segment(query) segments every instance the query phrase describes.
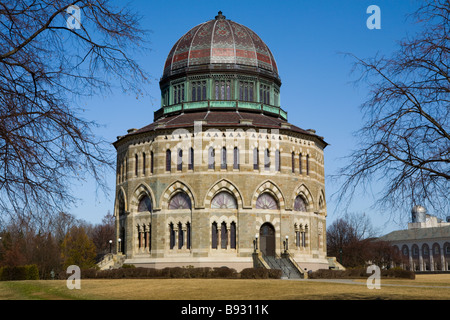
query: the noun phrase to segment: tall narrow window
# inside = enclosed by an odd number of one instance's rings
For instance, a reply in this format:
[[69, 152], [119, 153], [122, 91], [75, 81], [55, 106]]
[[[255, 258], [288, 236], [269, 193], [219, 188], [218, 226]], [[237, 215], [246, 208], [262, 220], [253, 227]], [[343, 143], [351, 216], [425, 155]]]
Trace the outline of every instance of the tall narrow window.
[[172, 150], [168, 149], [166, 151], [166, 171], [171, 171], [171, 151]]
[[254, 170], [258, 170], [259, 168], [259, 155], [258, 148], [254, 148], [253, 153], [253, 168]]
[[306, 235], [305, 231], [302, 231], [301, 234], [301, 240], [302, 238], [301, 243], [302, 247], [306, 247]]
[[138, 156], [136, 153], [135, 158], [135, 174], [137, 177], [138, 173], [138, 167], [139, 165], [138, 160]]
[[150, 153], [150, 173], [152, 173], [153, 175], [154, 171], [154, 155], [152, 150]]
[[143, 160], [142, 170], [144, 176], [146, 173], [146, 155], [144, 152], [142, 156], [143, 156], [142, 162]]
[[236, 223], [233, 221], [230, 226], [230, 248], [232, 249], [236, 249]]
[[296, 172], [295, 171], [295, 154], [293, 151], [291, 155], [292, 169], [292, 173]]
[[275, 152], [275, 169], [276, 171], [280, 171], [281, 169], [280, 156], [280, 152], [281, 151], [277, 150]]
[[175, 245], [175, 232], [176, 234], [173, 223], [170, 223], [169, 226], [170, 245], [170, 249], [173, 249]]
[[208, 151], [208, 169], [214, 169], [215, 167], [215, 151], [213, 147], [210, 147]]
[[211, 226], [211, 245], [212, 249], [217, 249], [218, 245], [218, 229], [217, 224], [215, 221]]
[[306, 174], [309, 175], [309, 168], [310, 170], [309, 165], [309, 154], [307, 154], [306, 157]]
[[184, 244], [184, 234], [181, 222], [179, 223], [178, 224], [178, 249], [182, 249]]
[[178, 149], [177, 156], [177, 169], [178, 171], [182, 171], [182, 156], [183, 154], [182, 149]]
[[190, 249], [191, 247], [191, 226], [189, 222], [186, 225], [186, 249]]
[[227, 169], [227, 160], [226, 147], [224, 147], [222, 148], [221, 157], [221, 169]]
[[238, 147], [234, 147], [233, 156], [233, 169], [239, 169], [239, 151]]
[[270, 153], [269, 149], [265, 149], [264, 156], [264, 164], [265, 170], [270, 170]]
[[299, 156], [299, 173], [302, 174], [302, 153], [300, 153]]
[[194, 149], [192, 147], [189, 150], [188, 168], [189, 170], [193, 170], [194, 166]]
[[227, 227], [225, 222], [222, 222], [221, 227], [221, 247], [222, 249], [226, 249], [228, 245], [228, 232]]

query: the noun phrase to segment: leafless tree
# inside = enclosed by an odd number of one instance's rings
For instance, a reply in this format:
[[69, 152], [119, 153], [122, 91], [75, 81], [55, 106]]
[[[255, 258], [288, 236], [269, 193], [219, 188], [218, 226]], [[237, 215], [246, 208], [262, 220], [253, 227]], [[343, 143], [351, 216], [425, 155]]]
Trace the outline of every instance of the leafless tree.
[[[121, 8], [107, 0], [64, 1], [60, 0], [12, 0], [0, 2], [0, 213], [29, 214], [59, 212], [65, 210], [75, 200], [71, 188], [71, 182], [93, 176], [102, 190], [107, 191], [104, 174], [113, 167], [110, 144], [95, 136], [93, 131], [98, 124], [80, 117], [79, 103], [83, 98], [117, 89], [142, 95], [142, 84], [146, 83], [148, 77], [138, 64], [129, 55], [145, 48], [147, 31], [140, 29], [139, 15], [126, 7]], [[79, 30], [66, 22], [74, 23], [73, 14], [78, 7], [81, 15]]]
[[446, 214], [449, 208], [450, 154], [450, 133], [449, 129], [450, 113], [450, 0], [428, 0], [423, 2], [418, 10], [411, 15], [421, 27], [421, 31], [414, 36], [400, 42], [398, 51], [390, 57], [377, 57], [370, 59], [361, 59], [356, 57], [356, 70], [360, 70], [361, 77], [355, 82], [359, 84], [367, 81], [371, 89], [368, 99], [361, 107], [366, 121], [363, 127], [356, 134], [359, 140], [357, 147], [348, 158], [348, 164], [340, 170], [336, 176], [344, 179], [342, 187], [336, 194], [340, 204], [349, 204], [359, 187], [370, 188], [376, 184], [383, 190], [377, 196], [376, 206], [381, 209], [396, 210], [407, 213], [414, 204], [419, 204], [434, 208], [437, 213]]

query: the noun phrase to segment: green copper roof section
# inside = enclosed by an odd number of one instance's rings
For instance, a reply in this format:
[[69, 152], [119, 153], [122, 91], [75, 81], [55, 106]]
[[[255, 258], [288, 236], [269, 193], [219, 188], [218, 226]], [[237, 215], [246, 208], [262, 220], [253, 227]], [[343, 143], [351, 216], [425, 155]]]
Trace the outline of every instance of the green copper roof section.
[[277, 106], [273, 106], [256, 102], [226, 101], [206, 100], [208, 101], [184, 102], [168, 106], [165, 106], [156, 111], [154, 115], [156, 119], [160, 117], [183, 112], [210, 110], [210, 111], [219, 110], [253, 111], [279, 117], [280, 118], [287, 121], [287, 112]]

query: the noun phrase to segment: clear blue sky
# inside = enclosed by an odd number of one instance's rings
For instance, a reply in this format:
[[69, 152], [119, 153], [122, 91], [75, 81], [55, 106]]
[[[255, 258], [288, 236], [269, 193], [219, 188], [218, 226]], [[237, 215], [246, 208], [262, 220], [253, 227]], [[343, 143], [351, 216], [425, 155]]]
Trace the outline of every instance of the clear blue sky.
[[[313, 128], [330, 144], [325, 150], [325, 174], [333, 174], [342, 163], [338, 159], [346, 155], [356, 146], [352, 133], [362, 126], [362, 119], [359, 107], [366, 97], [368, 89], [363, 86], [356, 87], [351, 83], [358, 76], [351, 73], [353, 60], [341, 53], [348, 52], [363, 58], [373, 57], [376, 53], [388, 55], [397, 48], [397, 41], [414, 33], [414, 22], [405, 15], [414, 11], [419, 1], [407, 0], [343, 0], [249, 1], [245, 0], [209, 1], [142, 1], [130, 1], [131, 6], [143, 16], [142, 27], [149, 30], [150, 51], [144, 56], [131, 56], [142, 63], [142, 67], [152, 75], [153, 81], [147, 89], [150, 96], [141, 98], [119, 92], [105, 97], [99, 96], [85, 102], [81, 105], [88, 110], [83, 116], [104, 125], [95, 132], [113, 143], [118, 135], [124, 135], [129, 128], [139, 128], [153, 122], [153, 112], [160, 107], [159, 81], [165, 60], [173, 44], [193, 26], [214, 18], [219, 10], [229, 19], [245, 25], [255, 31], [270, 48], [275, 57], [282, 82], [281, 93], [282, 108], [288, 112], [288, 121], [305, 129]], [[68, 210], [77, 217], [98, 224], [109, 209], [113, 213], [115, 181], [114, 172], [107, 178], [112, 192], [107, 198], [102, 194], [95, 195], [95, 183], [74, 184], [74, 194], [81, 199], [77, 207]], [[389, 213], [382, 214], [369, 209], [374, 200], [369, 197], [361, 197], [350, 207], [351, 211], [369, 214], [374, 226], [382, 228], [385, 233], [405, 226], [392, 223], [385, 225]], [[366, 10], [369, 5], [378, 5], [381, 10], [381, 30], [369, 30], [366, 26], [367, 15]], [[327, 181], [326, 185], [328, 216], [328, 226], [339, 216], [330, 197], [338, 188]]]

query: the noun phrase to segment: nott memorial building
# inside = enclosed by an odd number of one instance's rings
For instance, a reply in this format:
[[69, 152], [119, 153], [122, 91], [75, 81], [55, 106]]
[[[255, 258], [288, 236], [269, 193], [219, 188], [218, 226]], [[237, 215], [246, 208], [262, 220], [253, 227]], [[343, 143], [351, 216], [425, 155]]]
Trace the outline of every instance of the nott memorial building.
[[255, 261], [264, 267], [275, 267], [270, 262], [285, 256], [301, 270], [329, 269], [326, 253], [326, 211], [324, 169], [324, 149], [328, 144], [313, 130], [305, 130], [287, 122], [287, 113], [280, 105], [281, 82], [276, 62], [269, 48], [257, 34], [247, 27], [228, 19], [220, 12], [215, 18], [193, 27], [177, 40], [168, 54], [160, 81], [161, 97], [161, 108], [154, 112], [153, 123], [139, 129], [131, 129], [114, 143], [117, 153], [117, 176], [114, 214], [116, 218], [117, 250], [124, 258], [126, 263], [138, 266], [160, 268], [177, 266], [212, 267], [226, 266], [238, 270], [255, 266]]

